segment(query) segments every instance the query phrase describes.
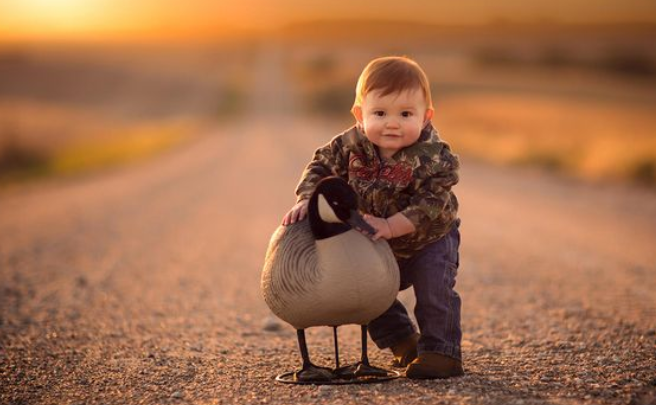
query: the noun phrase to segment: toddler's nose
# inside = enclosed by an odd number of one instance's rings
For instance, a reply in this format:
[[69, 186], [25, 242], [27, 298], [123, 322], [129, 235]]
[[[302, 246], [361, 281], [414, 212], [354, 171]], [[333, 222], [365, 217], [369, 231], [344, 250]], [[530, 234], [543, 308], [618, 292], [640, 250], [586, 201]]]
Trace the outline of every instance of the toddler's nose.
[[390, 128], [398, 128], [399, 126], [398, 120], [395, 118], [389, 118], [386, 123], [387, 127]]

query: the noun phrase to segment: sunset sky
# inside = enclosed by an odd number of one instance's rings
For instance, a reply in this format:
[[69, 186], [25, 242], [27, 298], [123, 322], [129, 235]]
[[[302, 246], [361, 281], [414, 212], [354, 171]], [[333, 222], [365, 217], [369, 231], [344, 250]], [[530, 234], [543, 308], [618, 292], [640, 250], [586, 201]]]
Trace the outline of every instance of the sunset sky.
[[487, 3], [480, 0], [447, 1], [443, 0], [335, 0], [331, 1], [303, 0], [138, 0], [0, 0], [0, 40], [32, 40], [149, 38], [218, 36], [235, 31], [268, 29], [275, 28], [290, 22], [319, 19], [360, 18], [383, 19], [402, 19], [441, 24], [478, 24], [500, 19], [523, 22], [546, 20], [568, 23], [621, 22], [656, 22], [656, 0], [552, 0], [548, 1], [502, 0]]

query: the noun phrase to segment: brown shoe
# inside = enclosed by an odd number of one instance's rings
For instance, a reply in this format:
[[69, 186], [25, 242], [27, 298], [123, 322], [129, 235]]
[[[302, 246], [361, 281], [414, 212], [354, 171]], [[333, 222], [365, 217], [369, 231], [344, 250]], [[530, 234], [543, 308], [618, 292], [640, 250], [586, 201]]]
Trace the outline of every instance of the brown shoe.
[[419, 357], [409, 364], [406, 370], [406, 377], [412, 379], [442, 379], [464, 375], [464, 371], [460, 360], [436, 353], [422, 353]]
[[391, 347], [392, 352], [394, 356], [394, 359], [391, 366], [398, 367], [404, 367], [408, 366], [411, 362], [417, 358], [417, 346], [419, 339], [420, 335], [418, 333], [414, 333], [403, 340], [397, 344]]

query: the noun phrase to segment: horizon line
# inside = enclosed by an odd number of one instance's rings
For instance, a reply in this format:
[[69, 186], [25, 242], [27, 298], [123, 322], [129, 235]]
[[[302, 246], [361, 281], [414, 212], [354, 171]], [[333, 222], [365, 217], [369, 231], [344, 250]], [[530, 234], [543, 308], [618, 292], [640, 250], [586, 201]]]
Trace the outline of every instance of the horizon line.
[[407, 19], [381, 18], [345, 18], [300, 19], [282, 24], [276, 27], [218, 29], [214, 31], [205, 30], [201, 33], [184, 30], [165, 33], [154, 33], [150, 30], [141, 31], [137, 30], [111, 32], [113, 31], [63, 34], [54, 38], [52, 34], [13, 36], [8, 32], [0, 32], [5, 35], [0, 39], [0, 44], [82, 44], [98, 43], [103, 44], [156, 44], [167, 41], [174, 45], [182, 45], [186, 43], [207, 43], [240, 40], [257, 40], [272, 34], [283, 36], [296, 28], [306, 28], [315, 25], [326, 27], [333, 25], [368, 24], [372, 26], [383, 26], [389, 24], [414, 26], [437, 30], [451, 29], [466, 31], [475, 31], [481, 29], [563, 28], [568, 29], [644, 29], [656, 31], [656, 21], [640, 20], [571, 22], [548, 18], [531, 20], [514, 20], [506, 18], [495, 18], [484, 22], [462, 23], [446, 23]]

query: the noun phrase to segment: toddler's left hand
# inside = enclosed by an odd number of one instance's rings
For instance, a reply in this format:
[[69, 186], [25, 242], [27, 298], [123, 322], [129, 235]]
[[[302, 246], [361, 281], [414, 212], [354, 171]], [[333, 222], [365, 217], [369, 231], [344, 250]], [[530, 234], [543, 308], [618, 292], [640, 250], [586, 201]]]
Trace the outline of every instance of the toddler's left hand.
[[368, 214], [365, 214], [363, 217], [366, 222], [373, 227], [377, 232], [373, 235], [368, 235], [375, 241], [381, 238], [388, 240], [392, 238], [392, 232], [389, 224], [387, 220], [383, 218], [376, 217]]

